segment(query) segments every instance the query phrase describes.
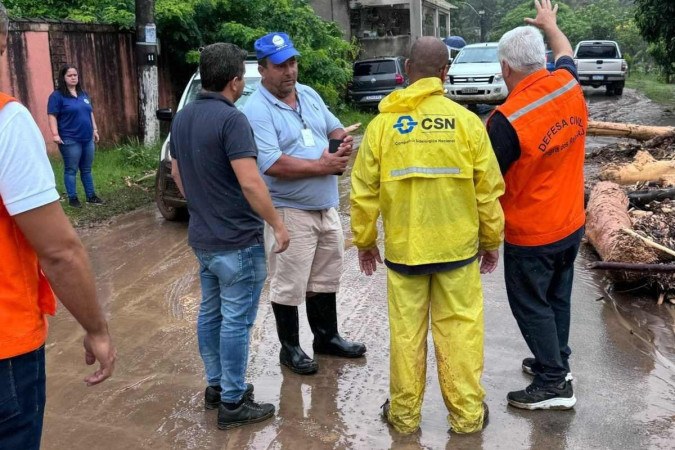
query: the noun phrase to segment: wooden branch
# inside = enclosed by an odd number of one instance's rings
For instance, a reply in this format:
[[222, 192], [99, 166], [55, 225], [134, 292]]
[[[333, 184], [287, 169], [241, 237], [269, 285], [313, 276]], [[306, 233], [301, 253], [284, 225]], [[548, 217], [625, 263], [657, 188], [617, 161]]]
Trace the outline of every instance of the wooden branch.
[[587, 135], [624, 137], [631, 138], [642, 141], [646, 141], [655, 137], [675, 135], [675, 127], [645, 126], [647, 125], [630, 124], [606, 122], [601, 122], [588, 120]]
[[599, 172], [598, 177], [602, 180], [612, 181], [621, 185], [633, 184], [637, 182], [644, 181], [664, 182], [668, 185], [671, 180], [667, 179], [675, 174], [675, 161], [665, 160], [655, 160], [649, 152], [642, 150], [637, 152], [633, 162], [624, 165], [612, 164], [608, 164]]
[[656, 200], [661, 201], [665, 199], [675, 199], [675, 188], [671, 188], [667, 189], [645, 190], [639, 191], [635, 191], [628, 193], [628, 198], [631, 204], [635, 206], [640, 206], [645, 205], [651, 202]]
[[669, 248], [657, 243], [652, 240], [641, 235], [630, 229], [626, 228], [622, 228], [622, 231], [632, 236], [640, 239], [645, 242], [645, 244], [651, 247], [655, 248], [664, 252], [672, 256], [675, 256], [675, 251]]
[[630, 271], [647, 272], [675, 272], [675, 264], [641, 264], [618, 262], [595, 261], [590, 263], [585, 267], [594, 270]]

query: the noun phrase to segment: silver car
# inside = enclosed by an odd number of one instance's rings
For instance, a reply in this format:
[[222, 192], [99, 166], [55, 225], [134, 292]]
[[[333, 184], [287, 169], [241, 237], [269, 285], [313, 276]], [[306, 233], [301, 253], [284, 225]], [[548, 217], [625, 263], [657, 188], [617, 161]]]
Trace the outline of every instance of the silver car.
[[446, 96], [456, 102], [469, 105], [482, 104], [501, 104], [507, 98], [508, 90], [503, 79], [497, 52], [498, 43], [488, 43], [472, 44], [464, 47], [453, 61], [448, 73], [445, 85]]

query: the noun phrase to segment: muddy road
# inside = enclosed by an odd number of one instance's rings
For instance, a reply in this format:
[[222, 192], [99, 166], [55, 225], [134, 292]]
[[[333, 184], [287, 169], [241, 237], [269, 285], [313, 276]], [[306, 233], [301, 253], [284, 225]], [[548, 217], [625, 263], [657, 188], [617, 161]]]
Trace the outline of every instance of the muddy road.
[[[572, 365], [578, 402], [573, 412], [523, 411], [506, 406], [507, 391], [524, 388], [530, 381], [520, 370], [520, 359], [530, 355], [509, 310], [501, 270], [483, 278], [485, 295], [485, 368], [483, 380], [491, 413], [488, 428], [474, 436], [450, 435], [437, 380], [433, 351], [429, 351], [429, 362], [421, 431], [407, 438], [393, 431], [379, 418], [380, 406], [388, 396], [388, 337], [385, 269], [368, 278], [359, 273], [355, 248], [350, 244], [346, 175], [340, 182], [343, 194], [341, 211], [347, 242], [339, 305], [340, 328], [348, 337], [365, 342], [369, 351], [363, 360], [347, 360], [318, 356], [319, 374], [302, 377], [280, 367], [274, 318], [264, 291], [251, 345], [248, 381], [254, 384], [256, 399], [276, 404], [278, 414], [267, 422], [222, 432], [215, 427], [216, 412], [203, 410], [203, 370], [196, 343], [195, 323], [199, 300], [199, 283], [195, 258], [186, 245], [186, 224], [165, 222], [154, 207], [147, 207], [81, 233], [93, 261], [99, 291], [119, 353], [115, 376], [101, 385], [87, 388], [81, 380], [87, 372], [81, 345], [82, 333], [64, 307], [52, 320], [47, 346], [48, 396], [43, 442], [44, 449], [398, 449], [560, 449], [673, 448], [675, 437], [675, 310], [672, 306], [657, 307], [654, 300], [605, 291], [602, 277], [583, 270], [588, 257], [584, 252], [577, 260], [576, 282], [573, 293]], [[607, 98], [600, 90], [588, 92], [592, 117], [599, 120], [627, 120], [640, 123], [673, 124], [673, 116], [627, 88], [622, 99]], [[311, 334], [301, 307], [301, 342], [306, 351], [311, 352]]]

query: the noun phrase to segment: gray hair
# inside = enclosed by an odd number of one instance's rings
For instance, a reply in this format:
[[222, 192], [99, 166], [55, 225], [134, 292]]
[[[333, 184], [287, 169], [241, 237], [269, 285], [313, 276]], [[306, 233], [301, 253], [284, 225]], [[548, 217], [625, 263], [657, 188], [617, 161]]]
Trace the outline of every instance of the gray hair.
[[1, 2], [0, 5], [0, 32], [5, 33], [8, 31], [9, 24], [9, 20], [7, 11], [3, 4]]
[[541, 69], [545, 68], [545, 46], [542, 34], [538, 29], [532, 26], [520, 26], [504, 34], [499, 41], [498, 50], [499, 60], [507, 63], [512, 69], [525, 74], [529, 74]]

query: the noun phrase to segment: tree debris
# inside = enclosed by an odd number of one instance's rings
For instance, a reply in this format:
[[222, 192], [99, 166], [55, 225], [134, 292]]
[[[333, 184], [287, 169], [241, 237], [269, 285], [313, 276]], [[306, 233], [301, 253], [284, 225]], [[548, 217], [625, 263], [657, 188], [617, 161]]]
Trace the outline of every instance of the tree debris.
[[664, 186], [671, 186], [675, 185], [675, 161], [658, 161], [652, 157], [650, 153], [646, 151], [640, 151], [636, 154], [635, 159], [632, 163], [624, 165], [610, 164], [600, 171], [599, 176], [601, 180], [611, 181], [623, 185], [627, 185], [642, 181], [651, 182], [657, 182]]
[[675, 127], [646, 126], [645, 125], [603, 122], [589, 120], [587, 132], [588, 135], [603, 136], [610, 136], [631, 138], [642, 141], [646, 141], [658, 137], [667, 137], [675, 135]]

